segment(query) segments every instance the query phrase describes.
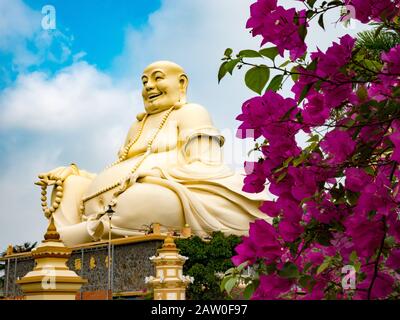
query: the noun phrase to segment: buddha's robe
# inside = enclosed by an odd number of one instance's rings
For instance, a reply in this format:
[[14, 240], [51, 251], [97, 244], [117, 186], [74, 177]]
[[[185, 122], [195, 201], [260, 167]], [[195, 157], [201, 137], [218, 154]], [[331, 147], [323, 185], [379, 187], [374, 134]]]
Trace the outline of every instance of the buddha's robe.
[[[208, 112], [201, 105], [187, 104], [173, 111], [153, 142], [151, 154], [147, 156], [137, 171], [138, 179], [129, 183], [129, 187], [116, 198], [117, 202], [112, 220], [112, 236], [117, 237], [144, 234], [139, 229], [156, 222], [171, 229], [178, 229], [187, 224], [191, 227], [194, 233], [203, 236], [214, 231], [221, 231], [227, 234], [244, 235], [248, 233], [249, 223], [257, 218], [268, 219], [258, 208], [263, 200], [271, 199], [270, 195], [265, 192], [258, 194], [249, 194], [242, 191], [243, 175], [234, 172], [223, 163], [221, 148], [225, 140], [213, 125]], [[158, 127], [166, 111], [148, 115], [139, 139], [131, 148], [126, 160], [105, 170], [95, 177], [87, 174], [69, 176], [64, 183], [64, 197], [54, 216], [56, 225], [67, 246], [108, 237], [108, 217], [103, 213], [116, 192], [116, 188], [86, 202], [83, 216], [79, 214], [79, 207], [82, 198], [94, 194], [110, 185], [127, 177], [134, 166], [143, 156], [146, 150], [148, 141]], [[142, 124], [141, 120], [134, 123], [128, 134], [125, 145], [135, 138]]]

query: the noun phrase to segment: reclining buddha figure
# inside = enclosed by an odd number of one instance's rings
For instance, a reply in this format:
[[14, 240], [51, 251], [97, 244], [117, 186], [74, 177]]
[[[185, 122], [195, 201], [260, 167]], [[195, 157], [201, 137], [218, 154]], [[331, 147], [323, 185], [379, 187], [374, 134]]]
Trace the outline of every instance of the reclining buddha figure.
[[[200, 105], [186, 102], [187, 76], [179, 65], [164, 60], [150, 64], [144, 71], [142, 77], [143, 88], [142, 93], [145, 112], [138, 114], [128, 133], [124, 144], [118, 154], [118, 160], [97, 175], [81, 170], [74, 164], [67, 167], [61, 167], [40, 175], [38, 184], [42, 186], [42, 204], [46, 217], [52, 218], [63, 241], [69, 246], [108, 238], [109, 226], [107, 208], [112, 208], [114, 212], [111, 222], [111, 232], [113, 238], [143, 234], [143, 226], [158, 223], [165, 228], [179, 229], [188, 224], [194, 233], [203, 237], [214, 231], [221, 231], [226, 234], [247, 235], [250, 222], [258, 218], [266, 219], [266, 215], [258, 209], [262, 201], [269, 197], [264, 194], [248, 194], [242, 191], [243, 183], [243, 176], [234, 172], [222, 162], [222, 148], [224, 139], [213, 125], [209, 114], [205, 108]], [[47, 207], [46, 188], [50, 185], [54, 185], [51, 206]]]

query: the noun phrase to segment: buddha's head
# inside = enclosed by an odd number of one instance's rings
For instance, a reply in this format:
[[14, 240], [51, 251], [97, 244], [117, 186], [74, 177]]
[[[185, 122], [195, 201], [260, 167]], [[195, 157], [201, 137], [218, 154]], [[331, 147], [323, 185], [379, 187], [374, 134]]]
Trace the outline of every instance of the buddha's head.
[[175, 105], [180, 105], [186, 103], [186, 91], [188, 84], [188, 79], [182, 67], [172, 62], [166, 61], [157, 61], [146, 67], [143, 73], [142, 78], [143, 87], [142, 94], [145, 108], [147, 113], [156, 113], [170, 108]]

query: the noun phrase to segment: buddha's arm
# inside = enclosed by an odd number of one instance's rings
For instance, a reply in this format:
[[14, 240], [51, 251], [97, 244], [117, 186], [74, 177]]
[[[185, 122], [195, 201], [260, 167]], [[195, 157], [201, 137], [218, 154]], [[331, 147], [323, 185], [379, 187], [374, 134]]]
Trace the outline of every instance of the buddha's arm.
[[201, 163], [208, 166], [218, 166], [222, 164], [222, 155], [220, 143], [220, 139], [216, 136], [211, 136], [204, 133], [199, 133], [192, 137], [184, 146], [182, 151], [185, 162], [188, 165], [197, 162]]
[[182, 107], [178, 120], [179, 142], [179, 151], [181, 161], [175, 166], [169, 170], [169, 174], [175, 178], [187, 180], [192, 178], [199, 179], [205, 179], [225, 176], [231, 173], [230, 169], [223, 165], [223, 159], [221, 146], [223, 145], [224, 139], [220, 134], [219, 130], [215, 128], [207, 110], [201, 106], [193, 104]]

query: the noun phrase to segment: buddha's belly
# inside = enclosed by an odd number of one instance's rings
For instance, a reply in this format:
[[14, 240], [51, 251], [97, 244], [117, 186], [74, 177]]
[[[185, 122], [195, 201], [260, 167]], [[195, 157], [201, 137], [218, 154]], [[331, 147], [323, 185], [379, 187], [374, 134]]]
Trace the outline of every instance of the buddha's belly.
[[[86, 198], [96, 194], [112, 185], [125, 179], [130, 174], [137, 163], [142, 160], [142, 155], [128, 159], [114, 166], [104, 170], [96, 176], [86, 191], [83, 197]], [[177, 163], [178, 159], [176, 150], [170, 150], [172, 151], [150, 154], [146, 158], [139, 167], [136, 172], [139, 172], [149, 170], [154, 167], [159, 167], [166, 168]], [[85, 202], [85, 214], [91, 214], [99, 210], [110, 201], [113, 194], [118, 189], [113, 189]]]

